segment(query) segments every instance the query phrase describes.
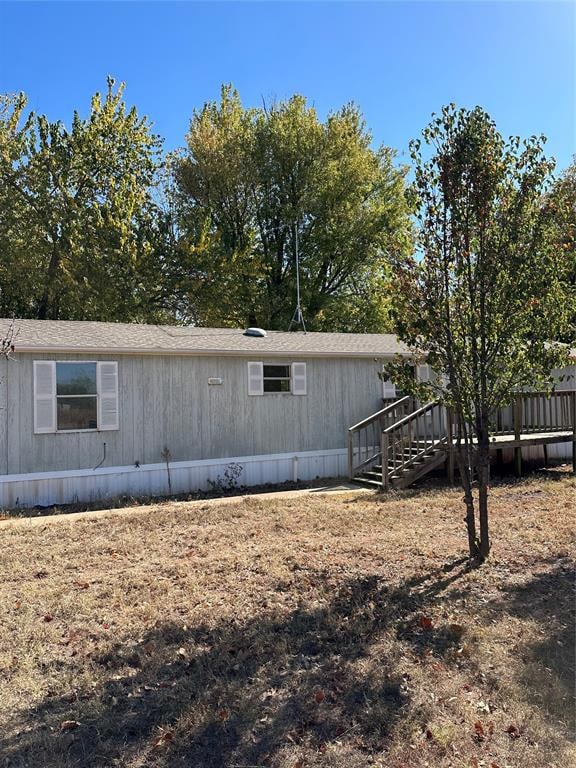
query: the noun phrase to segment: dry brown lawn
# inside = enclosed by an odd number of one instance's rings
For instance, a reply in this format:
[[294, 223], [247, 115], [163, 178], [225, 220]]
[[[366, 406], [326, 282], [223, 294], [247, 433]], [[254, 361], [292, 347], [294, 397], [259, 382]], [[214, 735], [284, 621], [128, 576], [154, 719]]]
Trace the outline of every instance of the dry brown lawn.
[[94, 519], [0, 523], [1, 594], [0, 663], [0, 766], [52, 768], [94, 767], [287, 768], [385, 766], [389, 768], [566, 768], [576, 763], [572, 696], [574, 692], [574, 481], [565, 473], [496, 485], [492, 491], [493, 558], [480, 569], [467, 570], [461, 491], [434, 487], [383, 498], [366, 494], [318, 495], [274, 500], [253, 498], [225, 504], [166, 503], [141, 511]]

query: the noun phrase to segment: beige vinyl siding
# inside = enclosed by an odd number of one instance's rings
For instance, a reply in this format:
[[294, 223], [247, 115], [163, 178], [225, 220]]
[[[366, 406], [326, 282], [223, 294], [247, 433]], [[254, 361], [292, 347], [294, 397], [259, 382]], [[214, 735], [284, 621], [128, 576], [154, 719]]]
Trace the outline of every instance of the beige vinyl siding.
[[[370, 359], [306, 358], [307, 395], [268, 394], [264, 397], [248, 397], [247, 358], [204, 356], [90, 355], [91, 360], [118, 361], [119, 427], [117, 431], [59, 434], [34, 434], [33, 413], [33, 360], [84, 360], [84, 355], [45, 355], [19, 353], [14, 361], [0, 363], [0, 474], [6, 474], [91, 468], [100, 463], [106, 442], [106, 467], [160, 462], [163, 446], [169, 448], [174, 461], [340, 448], [346, 446], [346, 428], [381, 407], [382, 385], [378, 375], [382, 362]], [[295, 358], [273, 359], [274, 364], [291, 364]], [[210, 377], [223, 379], [223, 385], [207, 385]]]

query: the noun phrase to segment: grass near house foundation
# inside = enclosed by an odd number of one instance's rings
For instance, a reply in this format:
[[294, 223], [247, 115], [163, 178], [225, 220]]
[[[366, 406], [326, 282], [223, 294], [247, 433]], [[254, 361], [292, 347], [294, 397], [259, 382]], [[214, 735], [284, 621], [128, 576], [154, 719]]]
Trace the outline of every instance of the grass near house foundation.
[[493, 558], [475, 572], [466, 570], [462, 492], [444, 489], [415, 490], [386, 498], [357, 493], [270, 500], [253, 498], [225, 504], [166, 503], [137, 514], [30, 525], [24, 520], [0, 524], [1, 600], [3, 615], [0, 627], [0, 766], [51, 768], [99, 766], [222, 768], [301, 768], [323, 766], [409, 768], [565, 768], [576, 763], [574, 739], [574, 560], [575, 485], [566, 472], [499, 485], [492, 489]]

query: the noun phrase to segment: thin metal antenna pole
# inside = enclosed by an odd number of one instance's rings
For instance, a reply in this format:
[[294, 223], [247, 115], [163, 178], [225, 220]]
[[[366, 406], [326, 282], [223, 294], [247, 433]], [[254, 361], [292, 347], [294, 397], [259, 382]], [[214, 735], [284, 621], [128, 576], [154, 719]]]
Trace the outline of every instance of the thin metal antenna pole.
[[300, 299], [300, 284], [299, 261], [299, 253], [298, 230], [296, 223], [294, 226], [295, 250], [296, 274], [297, 300], [297, 318], [298, 322], [302, 322], [302, 315]]
[[304, 331], [306, 334], [306, 328], [302, 311], [300, 297], [300, 285], [299, 262], [299, 253], [298, 232], [297, 223], [294, 223], [294, 230], [295, 259], [296, 273], [297, 304], [297, 305], [289, 327], [289, 331], [293, 324], [302, 325]]

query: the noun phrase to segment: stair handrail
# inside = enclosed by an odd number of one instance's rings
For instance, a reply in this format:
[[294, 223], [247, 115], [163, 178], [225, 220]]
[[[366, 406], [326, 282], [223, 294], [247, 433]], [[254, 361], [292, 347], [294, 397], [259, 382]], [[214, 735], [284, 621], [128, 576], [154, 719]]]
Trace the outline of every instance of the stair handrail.
[[[383, 420], [395, 413], [399, 408], [404, 409], [412, 399], [407, 395], [395, 401], [348, 428], [347, 436], [348, 450], [348, 475], [352, 480], [358, 469], [376, 463], [380, 457], [381, 436]], [[368, 447], [368, 434], [366, 434], [366, 446], [362, 447], [362, 430], [366, 430], [372, 427], [372, 445]], [[355, 450], [354, 442], [358, 436], [358, 445], [357, 449], [358, 461], [354, 462]], [[365, 459], [361, 457], [366, 453]]]
[[405, 396], [390, 404], [384, 408], [372, 414], [356, 424], [348, 428], [348, 432], [354, 432], [364, 427], [386, 415], [397, 408], [398, 406], [403, 405], [410, 400], [410, 396]]
[[[437, 440], [431, 433], [432, 441], [428, 442], [426, 429], [424, 433], [424, 438], [417, 432], [416, 437], [417, 446], [415, 453], [412, 445], [413, 439], [411, 428], [408, 437], [410, 454], [408, 459], [401, 460], [396, 464], [396, 452], [398, 443], [402, 443], [406, 440], [402, 430], [406, 425], [410, 425], [424, 415], [437, 407], [442, 408], [439, 399], [427, 403], [389, 426], [383, 430], [381, 440], [382, 474], [382, 489], [387, 489], [390, 483], [391, 474], [402, 470], [412, 465], [419, 459], [431, 453], [439, 446], [448, 443], [448, 431], [445, 425]], [[393, 466], [391, 471], [388, 467], [390, 456]], [[400, 439], [394, 440], [395, 433], [400, 433]], [[423, 442], [423, 450], [420, 449], [420, 442]]]
[[429, 402], [420, 408], [408, 414], [404, 417], [383, 430], [383, 432], [389, 433], [409, 422], [431, 409], [435, 406], [439, 404], [439, 400]]

